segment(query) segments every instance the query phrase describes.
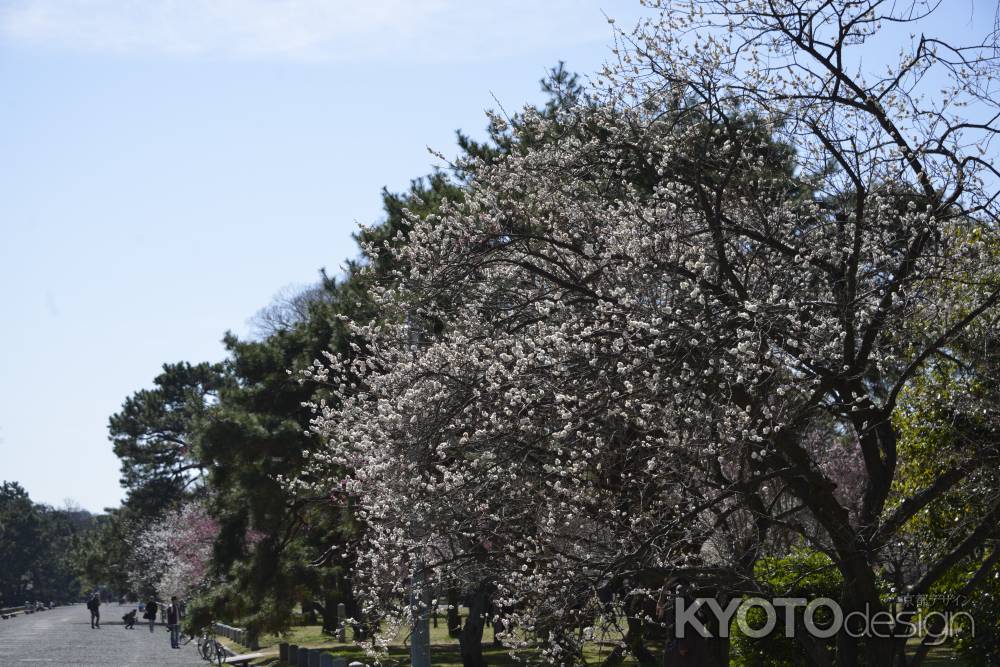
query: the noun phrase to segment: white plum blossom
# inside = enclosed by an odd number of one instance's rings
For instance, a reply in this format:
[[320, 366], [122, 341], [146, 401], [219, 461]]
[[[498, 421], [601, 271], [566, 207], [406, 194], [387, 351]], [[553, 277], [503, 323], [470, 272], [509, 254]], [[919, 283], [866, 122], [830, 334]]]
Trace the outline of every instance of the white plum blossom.
[[[607, 68], [587, 103], [547, 119], [528, 112], [514, 136], [545, 136], [492, 161], [469, 161], [465, 197], [424, 218], [412, 217], [408, 242], [393, 252], [399, 271], [376, 288], [381, 319], [353, 325], [360, 345], [311, 369], [312, 377], [329, 382], [335, 396], [317, 406], [313, 429], [326, 443], [302, 484], [350, 492], [367, 527], [357, 575], [367, 613], [386, 619], [387, 636], [414, 611], [404, 598], [416, 562], [442, 580], [491, 581], [510, 646], [544, 635], [550, 660], [564, 663], [580, 647], [571, 627], [586, 627], [588, 637], [636, 599], [652, 605], [677, 577], [731, 592], [754, 589], [753, 566], [777, 532], [829, 553], [855, 587], [845, 593], [844, 605], [880, 604], [874, 567], [886, 536], [879, 526], [899, 527], [888, 501], [897, 463], [892, 415], [897, 399], [928, 358], [997, 304], [1000, 286], [985, 249], [996, 243], [997, 200], [990, 186], [991, 164], [971, 138], [994, 133], [991, 122], [959, 128], [959, 101], [991, 103], [978, 86], [991, 63], [971, 56], [964, 65], [938, 59], [922, 40], [888, 77], [865, 78], [858, 51], [877, 30], [883, 2], [722, 1], [691, 4], [656, 2], [657, 16], [621, 38], [617, 64]], [[933, 68], [943, 68], [950, 84], [945, 96], [923, 103], [918, 93]], [[942, 297], [944, 284], [976, 282], [970, 301], [960, 305]], [[923, 496], [897, 512], [918, 512]], [[892, 658], [890, 644], [872, 654]], [[645, 622], [662, 622], [651, 608]]]

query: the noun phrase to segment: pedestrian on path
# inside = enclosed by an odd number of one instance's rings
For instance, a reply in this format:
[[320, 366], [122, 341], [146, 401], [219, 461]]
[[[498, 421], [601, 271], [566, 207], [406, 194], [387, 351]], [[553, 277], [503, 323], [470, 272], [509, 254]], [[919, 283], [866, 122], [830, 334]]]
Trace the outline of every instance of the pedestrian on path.
[[90, 611], [92, 629], [96, 628], [100, 629], [100, 613], [99, 609], [101, 603], [99, 595], [96, 591], [90, 598], [87, 603], [87, 607]]
[[175, 649], [180, 649], [180, 612], [178, 600], [176, 596], [171, 596], [171, 602], [166, 611], [166, 618], [168, 627], [170, 631], [171, 647]]
[[125, 629], [133, 629], [136, 622], [137, 610], [133, 609], [131, 611], [124, 615], [122, 617]]
[[153, 633], [155, 629], [155, 623], [158, 610], [158, 605], [154, 598], [152, 598], [145, 604], [145, 609], [144, 618], [148, 620], [150, 633]]

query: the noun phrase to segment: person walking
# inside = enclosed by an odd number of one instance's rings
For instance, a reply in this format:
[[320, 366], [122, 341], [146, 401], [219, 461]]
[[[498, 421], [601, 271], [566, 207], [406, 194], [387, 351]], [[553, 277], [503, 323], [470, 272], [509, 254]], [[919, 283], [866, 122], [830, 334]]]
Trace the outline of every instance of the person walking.
[[166, 611], [166, 619], [168, 627], [170, 631], [171, 644], [171, 648], [180, 649], [180, 612], [178, 600], [176, 596], [171, 596], [171, 602]]
[[154, 633], [155, 629], [156, 616], [158, 611], [158, 605], [154, 598], [150, 598], [150, 600], [146, 603], [144, 616], [149, 622], [149, 627], [150, 633]]
[[90, 611], [92, 629], [100, 629], [100, 611], [99, 611], [101, 602], [99, 595], [96, 591], [90, 598], [87, 603], [87, 607]]

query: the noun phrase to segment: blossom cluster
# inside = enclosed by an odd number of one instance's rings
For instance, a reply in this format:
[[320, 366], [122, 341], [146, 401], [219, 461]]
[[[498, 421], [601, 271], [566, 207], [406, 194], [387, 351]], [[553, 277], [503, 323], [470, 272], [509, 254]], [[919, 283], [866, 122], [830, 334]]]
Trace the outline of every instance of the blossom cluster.
[[129, 581], [134, 591], [140, 594], [152, 593], [166, 600], [175, 595], [181, 598], [187, 598], [206, 583], [214, 541], [218, 533], [218, 523], [210, 517], [203, 505], [196, 501], [189, 501], [136, 533], [130, 542], [132, 556], [129, 568]]

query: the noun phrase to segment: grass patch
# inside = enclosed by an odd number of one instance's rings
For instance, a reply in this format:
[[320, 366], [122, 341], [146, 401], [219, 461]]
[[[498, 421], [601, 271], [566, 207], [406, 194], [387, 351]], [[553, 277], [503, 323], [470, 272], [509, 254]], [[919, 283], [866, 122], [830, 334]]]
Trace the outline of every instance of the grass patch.
[[[274, 652], [274, 656], [257, 662], [256, 664], [282, 667], [286, 664], [277, 659], [278, 644], [282, 642], [308, 648], [318, 648], [350, 662], [357, 661], [370, 665], [374, 661], [362, 648], [353, 643], [349, 631], [347, 641], [341, 642], [323, 633], [320, 625], [306, 626], [295, 626], [283, 635], [264, 635], [259, 640], [260, 651]], [[448, 636], [445, 614], [440, 614], [436, 628], [432, 622], [430, 628], [431, 656], [433, 667], [462, 667], [462, 662], [458, 640]], [[530, 648], [517, 651], [515, 658], [508, 649], [494, 646], [492, 632], [488, 626], [483, 635], [483, 652], [486, 662], [492, 667], [522, 667], [526, 664], [541, 664], [539, 650]], [[407, 667], [410, 663], [408, 632], [403, 630], [396, 637], [386, 656], [380, 662], [387, 667]], [[595, 642], [586, 647], [584, 652], [587, 663], [591, 665], [599, 665], [611, 650], [610, 646]], [[634, 660], [625, 659], [622, 667], [634, 667]], [[464, 607], [460, 614], [463, 624], [467, 614]]]
[[[259, 639], [260, 651], [273, 655], [254, 664], [274, 667], [283, 667], [287, 664], [280, 662], [277, 656], [278, 644], [284, 642], [307, 648], [318, 648], [350, 662], [357, 661], [371, 665], [373, 661], [362, 648], [354, 644], [349, 632], [346, 642], [338, 642], [335, 637], [324, 634], [320, 625], [293, 626], [288, 633], [281, 635], [266, 634]], [[462, 663], [458, 641], [448, 636], [445, 616], [441, 615], [436, 628], [431, 624], [431, 656], [433, 667], [461, 667]], [[514, 657], [508, 649], [492, 646], [492, 632], [487, 627], [483, 639], [483, 653], [487, 663], [492, 667], [522, 667], [526, 664], [541, 664], [538, 649], [522, 649]], [[406, 667], [410, 664], [407, 632], [403, 631], [396, 638], [387, 655], [381, 662], [386, 667]], [[960, 667], [964, 665], [953, 648], [946, 646], [940, 646], [932, 649], [924, 663], [925, 667]], [[612, 649], [610, 643], [593, 642], [584, 647], [585, 662], [592, 667], [598, 667]], [[249, 652], [245, 649], [219, 636], [220, 641], [237, 652]], [[654, 641], [649, 647], [658, 657], [663, 647]], [[912, 640], [907, 645], [907, 653], [911, 656], [919, 642]], [[635, 659], [628, 658], [622, 663], [624, 667], [635, 667]]]

